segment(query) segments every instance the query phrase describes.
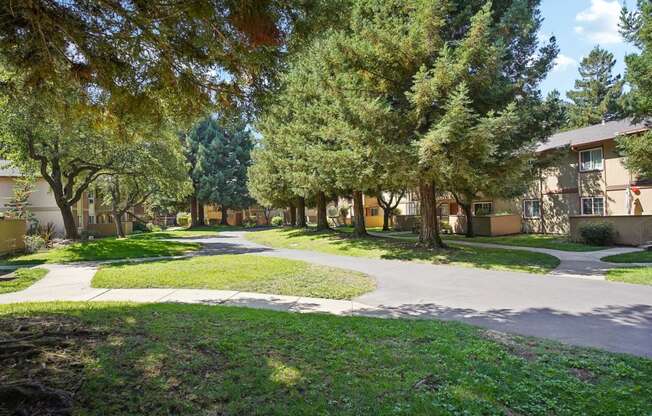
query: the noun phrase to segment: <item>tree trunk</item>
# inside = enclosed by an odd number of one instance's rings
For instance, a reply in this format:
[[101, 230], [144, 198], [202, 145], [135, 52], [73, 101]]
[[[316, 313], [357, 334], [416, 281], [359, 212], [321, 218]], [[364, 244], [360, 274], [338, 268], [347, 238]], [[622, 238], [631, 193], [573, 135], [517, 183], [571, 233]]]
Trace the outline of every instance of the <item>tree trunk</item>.
[[195, 194], [194, 193], [191, 197], [190, 204], [191, 224], [191, 226], [196, 226], [198, 221], [197, 214], [197, 198]]
[[297, 200], [297, 227], [304, 228], [307, 226], [305, 210], [305, 198], [301, 197], [300, 196]]
[[355, 218], [354, 231], [353, 235], [357, 237], [363, 237], [368, 235], [366, 229], [365, 225], [364, 212], [363, 193], [360, 191], [353, 191], [354, 217]]
[[290, 225], [293, 227], [295, 227], [297, 223], [297, 207], [293, 204], [291, 204], [289, 208], [290, 214]]
[[387, 209], [388, 208], [383, 208], [383, 231], [390, 231], [389, 222], [391, 214], [391, 210]]
[[472, 220], [472, 213], [471, 204], [460, 204], [464, 212], [466, 219], [466, 231], [465, 233], [466, 237], [473, 237], [475, 236], [474, 231]]
[[325, 193], [321, 191], [316, 194], [317, 216], [317, 230], [325, 230], [329, 229], [327, 218], [326, 205], [326, 198]]
[[222, 205], [220, 209], [221, 211], [221, 219], [220, 224], [223, 225], [229, 225], [228, 222], [228, 209], [226, 206]]
[[197, 219], [198, 225], [205, 225], [204, 205], [201, 201], [197, 201]]
[[61, 213], [64, 225], [65, 233], [66, 238], [72, 240], [79, 240], [79, 235], [77, 225], [75, 224], [75, 220], [74, 216], [72, 212], [72, 207], [69, 205], [57, 202]]
[[116, 234], [118, 238], [125, 238], [126, 236], [125, 234], [121, 216], [118, 212], [113, 211], [112, 214], [113, 219], [116, 229]]
[[439, 233], [439, 227], [436, 210], [436, 189], [434, 181], [430, 181], [420, 180], [419, 186], [421, 213], [421, 228], [419, 238], [419, 243], [424, 246], [430, 248], [441, 248], [445, 247]]

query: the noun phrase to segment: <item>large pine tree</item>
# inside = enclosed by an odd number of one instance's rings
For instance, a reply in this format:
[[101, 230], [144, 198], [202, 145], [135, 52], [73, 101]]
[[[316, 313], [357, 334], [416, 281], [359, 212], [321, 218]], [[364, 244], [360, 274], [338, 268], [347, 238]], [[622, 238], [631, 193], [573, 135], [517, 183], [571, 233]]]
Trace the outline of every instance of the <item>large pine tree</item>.
[[191, 175], [196, 187], [198, 200], [204, 203], [210, 203], [220, 206], [222, 213], [222, 223], [226, 225], [227, 213], [228, 208], [244, 208], [250, 205], [252, 201], [247, 189], [247, 170], [250, 164], [253, 141], [245, 121], [233, 116], [209, 116], [199, 122], [188, 136], [188, 143], [193, 150], [195, 161]]
[[568, 91], [567, 96], [572, 102], [569, 113], [569, 127], [576, 128], [597, 124], [603, 121], [610, 121], [622, 117], [622, 110], [619, 102], [623, 91], [623, 82], [620, 75], [613, 76], [613, 69], [616, 63], [613, 54], [599, 46], [595, 46], [587, 56], [582, 59], [579, 68], [580, 78], [575, 81], [574, 90]]
[[[621, 29], [625, 38], [640, 49], [641, 53], [628, 55], [626, 59], [627, 68], [625, 77], [631, 87], [631, 89], [626, 98], [628, 113], [638, 120], [649, 120], [652, 115], [652, 2], [639, 0], [638, 9], [633, 11], [624, 8], [621, 17]], [[619, 147], [626, 157], [626, 164], [634, 172], [643, 177], [652, 178], [652, 132], [643, 135], [627, 136], [619, 139]]]

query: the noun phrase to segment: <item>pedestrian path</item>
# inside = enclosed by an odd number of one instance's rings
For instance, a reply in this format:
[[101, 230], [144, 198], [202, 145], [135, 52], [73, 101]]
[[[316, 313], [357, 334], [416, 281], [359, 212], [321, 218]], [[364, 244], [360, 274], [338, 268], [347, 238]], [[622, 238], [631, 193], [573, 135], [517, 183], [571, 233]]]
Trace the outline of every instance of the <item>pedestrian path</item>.
[[588, 346], [652, 357], [652, 287], [579, 278], [538, 275], [516, 272], [489, 270], [412, 262], [343, 256], [302, 250], [273, 249], [246, 240], [244, 232], [225, 232], [222, 237], [185, 239], [203, 244], [203, 249], [190, 255], [216, 255], [244, 253], [292, 259], [362, 272], [374, 278], [377, 283], [377, 289], [351, 301], [203, 289], [111, 289], [91, 287], [91, 280], [101, 263], [95, 262], [59, 265], [41, 265], [50, 272], [42, 279], [24, 291], [0, 295], [0, 303], [47, 301], [92, 301], [176, 302], [241, 306], [297, 312], [322, 312], [341, 315], [456, 320], [496, 330], [553, 339], [576, 345]]

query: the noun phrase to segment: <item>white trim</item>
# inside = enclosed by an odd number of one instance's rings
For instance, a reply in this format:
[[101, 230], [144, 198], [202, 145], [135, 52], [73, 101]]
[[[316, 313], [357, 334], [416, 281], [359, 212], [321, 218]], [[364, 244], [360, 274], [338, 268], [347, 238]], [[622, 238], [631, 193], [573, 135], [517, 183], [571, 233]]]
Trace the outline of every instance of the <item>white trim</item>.
[[[604, 153], [602, 147], [598, 147], [594, 148], [581, 150], [578, 153], [579, 171], [581, 172], [602, 171], [604, 168]], [[591, 155], [591, 152], [597, 151], [599, 149], [601, 158], [599, 167], [594, 167], [595, 163], [591, 156], [590, 157], [591, 161], [590, 162], [593, 167], [585, 170], [582, 166], [582, 154], [587, 153]]]
[[[524, 199], [523, 201], [522, 208], [523, 218], [528, 219], [540, 219], [541, 217], [541, 201], [538, 199]], [[540, 213], [536, 216], [529, 216], [527, 215], [527, 211], [524, 205], [528, 202], [536, 202], [540, 205], [539, 206], [538, 212]]]
[[[605, 196], [589, 196], [585, 197], [580, 197], [580, 211], [582, 216], [605, 216]], [[602, 213], [595, 213], [595, 205], [594, 200], [601, 199], [602, 201]], [[584, 212], [584, 200], [591, 200], [591, 210], [593, 212], [588, 214]]]
[[476, 205], [482, 205], [489, 204], [490, 206], [489, 213], [483, 215], [490, 215], [493, 211], [493, 201], [481, 201], [479, 202], [473, 202], [472, 208], [472, 213], [475, 217], [476, 213]]

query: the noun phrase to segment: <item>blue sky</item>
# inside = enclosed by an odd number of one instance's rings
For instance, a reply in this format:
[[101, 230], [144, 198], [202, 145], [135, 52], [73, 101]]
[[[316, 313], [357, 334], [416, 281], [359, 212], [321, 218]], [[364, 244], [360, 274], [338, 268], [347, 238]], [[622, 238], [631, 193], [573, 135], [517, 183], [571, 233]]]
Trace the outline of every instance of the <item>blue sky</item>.
[[565, 98], [565, 92], [573, 88], [574, 82], [578, 75], [578, 64], [585, 55], [597, 44], [613, 53], [617, 61], [614, 73], [624, 73], [624, 56], [629, 53], [635, 52], [635, 48], [625, 42], [618, 32], [618, 25], [620, 9], [624, 3], [631, 8], [636, 6], [636, 0], [542, 0], [541, 9], [544, 19], [540, 36], [546, 38], [552, 35], [556, 36], [560, 49], [555, 68], [550, 73], [542, 85], [542, 89], [545, 94], [554, 89], [558, 89]]

